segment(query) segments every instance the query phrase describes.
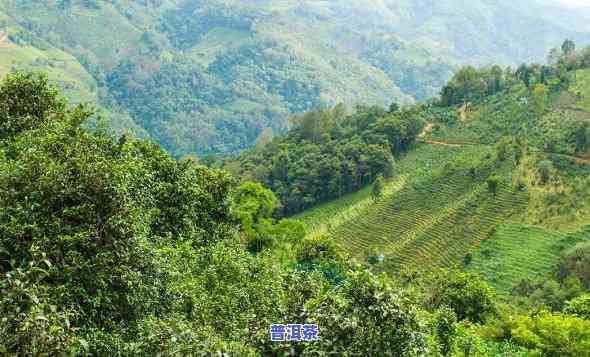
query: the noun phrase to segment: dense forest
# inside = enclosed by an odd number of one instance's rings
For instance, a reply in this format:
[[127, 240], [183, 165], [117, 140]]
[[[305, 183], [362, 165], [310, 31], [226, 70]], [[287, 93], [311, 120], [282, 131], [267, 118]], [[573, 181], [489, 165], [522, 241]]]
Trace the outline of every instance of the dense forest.
[[282, 203], [284, 215], [301, 211], [317, 203], [332, 199], [357, 190], [373, 182], [380, 173], [391, 178], [395, 170], [394, 153], [401, 153], [408, 149], [422, 129], [423, 123], [419, 108], [401, 110], [393, 104], [388, 112], [378, 107], [358, 107], [353, 115], [347, 114], [345, 106], [341, 105], [331, 109], [317, 109], [292, 119], [294, 127], [287, 136], [274, 139], [266, 143], [259, 141], [259, 147], [241, 155], [237, 161], [227, 161], [224, 165], [229, 170], [238, 166], [236, 176], [261, 182], [267, 187], [273, 190]]
[[[283, 137], [259, 139], [258, 147], [232, 160], [209, 161], [211, 167], [202, 166], [195, 158], [174, 159], [154, 142], [131, 135], [113, 136], [103, 119], [87, 106], [69, 104], [46, 76], [17, 72], [4, 76], [0, 85], [0, 353], [8, 355], [83, 355], [116, 356], [141, 355], [248, 355], [533, 356], [590, 356], [590, 242], [566, 234], [567, 244], [541, 279], [522, 279], [504, 296], [479, 275], [468, 270], [480, 257], [463, 250], [462, 264], [428, 269], [409, 265], [389, 270], [389, 258], [371, 255], [367, 261], [351, 256], [355, 249], [345, 250], [332, 233], [313, 231], [302, 220], [277, 218], [372, 184], [372, 208], [391, 203], [384, 186], [421, 162], [410, 157], [421, 150], [418, 142], [451, 130], [471, 135], [502, 113], [463, 123], [456, 122], [467, 104], [495, 107], [497, 101], [512, 101], [515, 92], [522, 112], [541, 119], [559, 93], [576, 90], [577, 75], [588, 66], [588, 50], [576, 51], [567, 40], [552, 64], [499, 71], [497, 67], [478, 69], [467, 67], [457, 73], [442, 90], [441, 99], [411, 106], [392, 105], [388, 110], [359, 106], [351, 113], [342, 105], [294, 116], [292, 132]], [[410, 186], [392, 199], [393, 205], [402, 205], [405, 196], [423, 198], [412, 204], [437, 205], [436, 185], [450, 178], [454, 186], [443, 193], [459, 200], [461, 192], [475, 185], [477, 196], [492, 204], [502, 197], [517, 198], [529, 191], [553, 185], [560, 168], [532, 160], [543, 149], [524, 125], [502, 127], [502, 121], [484, 136], [504, 137], [492, 146], [452, 155], [457, 161], [432, 160], [414, 176]], [[271, 324], [316, 324], [319, 338], [304, 342], [271, 342]], [[535, 163], [535, 186], [520, 180], [508, 191], [503, 175], [529, 163]], [[588, 151], [587, 133], [574, 135], [577, 155]], [[478, 217], [477, 202], [469, 202], [470, 216]], [[516, 111], [504, 121], [525, 119]], [[239, 177], [213, 167], [222, 165]], [[461, 228], [475, 229], [481, 221]], [[504, 136], [509, 128], [514, 136]]]
[[290, 128], [289, 117], [317, 107], [332, 107], [342, 102], [353, 108], [356, 104], [387, 106], [392, 102], [408, 104], [437, 96], [439, 90], [461, 65], [497, 63], [504, 67], [538, 59], [555, 43], [566, 37], [588, 42], [588, 11], [583, 8], [560, 7], [539, 0], [513, 1], [466, 1], [354, 0], [313, 1], [287, 0], [156, 0], [64, 1], [0, 0], [0, 75], [16, 70], [44, 72], [64, 90], [64, 94], [74, 103], [92, 103], [110, 120], [109, 126], [119, 135], [128, 131], [155, 141], [174, 157], [218, 155], [230, 156], [252, 147], [255, 142], [271, 133], [283, 134]]

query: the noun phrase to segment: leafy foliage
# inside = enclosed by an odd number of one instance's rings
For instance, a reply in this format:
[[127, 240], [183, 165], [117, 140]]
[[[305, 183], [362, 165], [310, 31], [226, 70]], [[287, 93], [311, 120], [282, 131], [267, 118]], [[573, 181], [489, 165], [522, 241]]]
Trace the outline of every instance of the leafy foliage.
[[576, 317], [572, 317], [564, 315], [558, 315], [543, 313], [538, 316], [532, 317], [521, 317], [516, 321], [516, 325], [512, 333], [515, 340], [525, 346], [542, 353], [547, 356], [586, 356], [590, 355], [590, 322]]
[[485, 321], [486, 316], [494, 311], [492, 292], [489, 286], [476, 275], [468, 273], [463, 273], [449, 274], [444, 272], [434, 277], [429, 298], [429, 305], [434, 308], [445, 306], [452, 308], [457, 315], [457, 319], [462, 320], [466, 319], [475, 322], [481, 322]]
[[[388, 113], [378, 108], [359, 107], [354, 115], [346, 115], [343, 106], [338, 106], [330, 110], [315, 110], [293, 119], [295, 126], [289, 135], [274, 140], [262, 148], [254, 149], [241, 155], [236, 161], [228, 160], [224, 166], [229, 170], [237, 171], [240, 176], [253, 179], [263, 183], [273, 191], [281, 201], [284, 214], [296, 213], [314, 204], [352, 192], [372, 182], [381, 173], [392, 174], [394, 165], [393, 153], [400, 153], [409, 149], [423, 126], [420, 109], [413, 108], [400, 112]], [[240, 166], [234, 170], [235, 164]]]

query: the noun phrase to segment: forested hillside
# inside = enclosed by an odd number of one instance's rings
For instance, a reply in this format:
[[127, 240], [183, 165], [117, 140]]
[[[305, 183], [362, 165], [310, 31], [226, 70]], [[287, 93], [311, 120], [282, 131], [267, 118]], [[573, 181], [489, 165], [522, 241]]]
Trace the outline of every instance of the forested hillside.
[[[514, 70], [464, 67], [443, 87], [440, 99], [410, 106], [391, 105], [387, 110], [372, 106], [315, 110], [293, 117], [293, 128], [287, 136], [260, 139], [256, 148], [230, 160], [207, 160], [234, 173], [200, 165], [194, 158], [174, 159], [154, 142], [129, 135], [114, 136], [89, 106], [69, 104], [45, 76], [19, 72], [5, 76], [0, 83], [0, 353], [4, 355], [192, 356], [215, 355], [264, 356], [372, 355], [384, 356], [590, 356], [590, 243], [588, 178], [590, 174], [588, 116], [590, 52], [566, 40], [550, 65], [524, 65]], [[290, 324], [303, 324], [305, 332], [298, 334]], [[301, 210], [305, 211], [288, 219], [280, 217]]]
[[332, 106], [338, 103], [388, 106], [391, 102], [406, 103], [435, 96], [459, 64], [499, 63], [504, 66], [541, 58], [551, 45], [566, 37], [588, 42], [588, 11], [553, 7], [541, 1], [435, 1], [346, 0], [326, 1], [268, 0], [264, 1], [192, 0], [177, 1], [101, 0], [19, 1], [1, 0], [0, 5], [0, 74], [16, 69], [42, 70], [55, 80], [73, 102], [91, 102], [98, 105], [118, 133], [129, 130], [156, 141], [177, 158], [187, 154], [231, 154], [252, 146], [258, 138], [284, 132], [289, 126], [288, 116], [320, 106]]

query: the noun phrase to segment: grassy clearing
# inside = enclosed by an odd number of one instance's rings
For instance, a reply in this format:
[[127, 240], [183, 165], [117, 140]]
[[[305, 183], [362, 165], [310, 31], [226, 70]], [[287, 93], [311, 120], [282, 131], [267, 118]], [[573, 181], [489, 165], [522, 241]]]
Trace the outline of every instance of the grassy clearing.
[[72, 56], [58, 49], [53, 49], [41, 50], [32, 46], [24, 46], [16, 45], [7, 40], [0, 44], [0, 77], [14, 69], [23, 69], [36, 72], [44, 72], [48, 74], [49, 78], [61, 88], [66, 96], [74, 103], [89, 102], [94, 102], [97, 100], [94, 91], [94, 80], [77, 60]]

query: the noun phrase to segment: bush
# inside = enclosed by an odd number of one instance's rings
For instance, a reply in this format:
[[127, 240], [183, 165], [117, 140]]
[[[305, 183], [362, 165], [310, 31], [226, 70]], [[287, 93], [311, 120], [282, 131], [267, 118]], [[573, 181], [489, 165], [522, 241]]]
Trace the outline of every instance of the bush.
[[590, 356], [590, 322], [579, 318], [565, 315], [551, 314], [546, 312], [532, 317], [524, 316], [516, 319], [516, 325], [512, 332], [512, 336], [516, 342], [524, 346], [541, 353], [545, 356], [554, 357], [566, 356], [577, 357]]
[[585, 294], [574, 299], [567, 302], [564, 311], [564, 313], [582, 318], [586, 320], [590, 320], [590, 294]]
[[346, 281], [340, 288], [329, 293], [317, 308], [310, 313], [309, 320], [321, 326], [321, 339], [310, 345], [307, 351], [309, 355], [315, 355], [319, 350], [326, 355], [400, 356], [423, 356], [426, 352], [426, 344], [425, 337], [420, 328], [415, 305], [409, 304], [401, 291], [396, 290], [389, 278], [385, 275], [376, 276], [366, 270], [348, 274]]
[[0, 280], [0, 355], [74, 355], [80, 353], [84, 342], [73, 332], [74, 328], [70, 322], [75, 314], [62, 306], [52, 304], [49, 288], [38, 283], [49, 275], [47, 271], [52, 267], [45, 254], [38, 252], [37, 248], [33, 247], [31, 253], [35, 260], [31, 260], [26, 267], [13, 269], [7, 272], [4, 278]]
[[63, 115], [66, 107], [65, 100], [59, 96], [56, 87], [49, 84], [47, 76], [19, 73], [6, 75], [0, 86], [0, 140], [15, 135], [23, 131], [38, 127], [51, 120]]
[[547, 160], [543, 160], [538, 163], [538, 171], [540, 178], [540, 183], [544, 185], [548, 183], [551, 178], [551, 174], [553, 169], [553, 165], [551, 161]]
[[459, 320], [468, 320], [474, 322], [484, 322], [487, 316], [495, 311], [492, 296], [492, 289], [477, 276], [470, 273], [440, 271], [433, 276], [431, 285], [429, 286], [427, 306], [432, 309], [438, 309], [445, 306], [452, 308], [455, 312]]
[[297, 258], [298, 262], [303, 263], [315, 264], [324, 262], [329, 263], [340, 261], [341, 258], [335, 243], [331, 238], [323, 235], [314, 235], [303, 240], [298, 249], [297, 254]]
[[500, 177], [496, 175], [492, 175], [494, 176], [489, 177], [486, 182], [487, 182], [488, 191], [492, 194], [495, 195], [497, 194], [498, 188], [501, 181]]
[[444, 306], [436, 311], [434, 319], [434, 331], [439, 351], [442, 356], [450, 356], [453, 346], [456, 333], [456, 328], [457, 318], [453, 309]]
[[580, 280], [586, 289], [590, 289], [590, 242], [583, 242], [576, 245], [564, 253], [558, 268], [557, 278], [562, 282], [569, 278], [575, 278]]

